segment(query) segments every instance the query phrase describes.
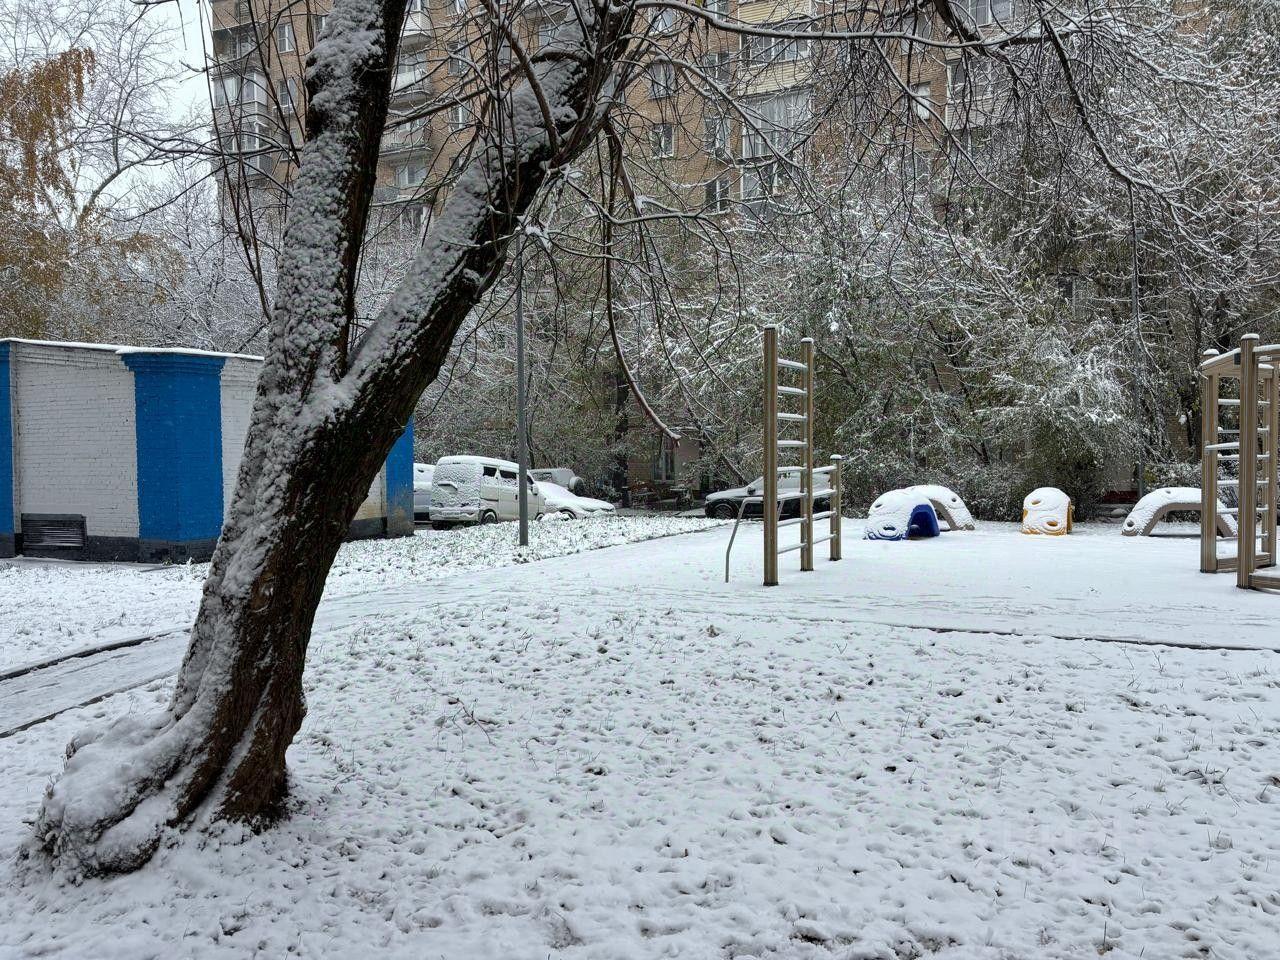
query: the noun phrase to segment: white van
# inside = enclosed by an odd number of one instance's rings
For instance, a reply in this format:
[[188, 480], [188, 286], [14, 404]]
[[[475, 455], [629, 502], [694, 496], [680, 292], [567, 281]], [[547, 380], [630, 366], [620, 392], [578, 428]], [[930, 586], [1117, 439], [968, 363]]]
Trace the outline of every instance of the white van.
[[[518, 519], [518, 465], [510, 461], [476, 456], [450, 456], [439, 459], [432, 479], [430, 517], [433, 527], [440, 529], [459, 523], [485, 523]], [[528, 488], [529, 515], [536, 520], [546, 512], [545, 500], [530, 477]]]

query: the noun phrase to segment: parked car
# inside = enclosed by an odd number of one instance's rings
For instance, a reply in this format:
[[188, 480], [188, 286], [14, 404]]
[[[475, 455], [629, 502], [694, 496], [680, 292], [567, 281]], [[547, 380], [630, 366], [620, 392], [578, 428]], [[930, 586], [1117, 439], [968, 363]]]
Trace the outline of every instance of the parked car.
[[559, 484], [540, 479], [538, 487], [546, 502], [546, 507], [548, 515], [558, 513], [569, 518], [581, 519], [615, 512], [614, 505], [599, 499], [578, 496]]
[[429, 519], [432, 482], [435, 466], [431, 464], [413, 463], [413, 493], [414, 515], [415, 521], [425, 521]]
[[[744, 487], [734, 488], [711, 494], [706, 498], [704, 509], [706, 516], [717, 519], [731, 519], [736, 517], [743, 500], [761, 495], [763, 491], [763, 477], [759, 477]], [[778, 485], [779, 493], [796, 492], [800, 489], [801, 470], [780, 473]], [[802, 499], [796, 498], [785, 500], [781, 503], [779, 513], [780, 519], [800, 516]], [[758, 518], [763, 517], [763, 502], [747, 503], [743, 516]], [[830, 497], [819, 497], [815, 502], [815, 512], [827, 511], [830, 506]], [[824, 485], [824, 479], [815, 479], [815, 485], [821, 489]]]
[[540, 468], [528, 472], [538, 482], [550, 482], [556, 484], [577, 496], [583, 496], [586, 492], [586, 482], [569, 468]]
[[[433, 475], [430, 502], [430, 517], [433, 528], [439, 529], [458, 524], [486, 523], [518, 519], [518, 466], [511, 461], [475, 456], [448, 456], [438, 461]], [[529, 517], [536, 519], [542, 517], [548, 508], [537, 484], [530, 478], [528, 482]]]

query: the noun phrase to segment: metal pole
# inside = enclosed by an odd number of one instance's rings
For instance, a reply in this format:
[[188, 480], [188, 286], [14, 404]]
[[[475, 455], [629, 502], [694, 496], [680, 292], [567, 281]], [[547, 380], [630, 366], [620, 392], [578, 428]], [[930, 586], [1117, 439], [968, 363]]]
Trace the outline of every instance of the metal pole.
[[804, 338], [801, 343], [802, 349], [802, 361], [805, 367], [803, 379], [805, 393], [804, 404], [805, 411], [802, 486], [805, 495], [802, 499], [802, 524], [801, 571], [812, 571], [814, 567], [814, 528], [813, 519], [814, 507], [812, 494], [814, 490], [813, 469], [814, 370], [815, 366], [814, 341], [810, 338]]
[[523, 230], [517, 239], [514, 275], [515, 289], [516, 360], [517, 391], [518, 477], [519, 528], [519, 546], [528, 546], [529, 526], [528, 493], [528, 465], [526, 403], [524, 322], [523, 299], [523, 267], [522, 260], [524, 235]]
[[1133, 383], [1133, 399], [1135, 406], [1135, 413], [1140, 429], [1137, 468], [1138, 499], [1146, 496], [1145, 469], [1144, 455], [1145, 433], [1141, 428], [1142, 420], [1141, 375], [1144, 370], [1140, 323], [1139, 268], [1139, 255], [1138, 246], [1140, 235], [1136, 221], [1136, 212], [1133, 187], [1129, 185], [1129, 192], [1131, 219], [1131, 306], [1134, 342]]
[[778, 514], [777, 485], [778, 481], [777, 446], [778, 369], [777, 358], [777, 329], [773, 325], [764, 327], [763, 352], [764, 379], [763, 386], [763, 463], [764, 575], [763, 586], [778, 586]]
[[831, 536], [830, 545], [830, 561], [838, 561], [842, 559], [842, 539], [841, 523], [842, 515], [841, 468], [843, 457], [837, 454], [831, 456], [831, 461], [834, 468], [831, 473], [832, 482], [830, 529]]
[[1276, 567], [1280, 562], [1277, 540], [1277, 496], [1280, 491], [1280, 477], [1277, 473], [1278, 457], [1280, 453], [1280, 364], [1273, 362], [1268, 388], [1265, 394], [1267, 403], [1265, 420], [1267, 427], [1266, 444], [1268, 451], [1264, 501], [1265, 511], [1263, 523], [1269, 557], [1265, 567]]
[[[1219, 390], [1219, 379], [1216, 373], [1203, 371], [1200, 375], [1201, 383], [1201, 408], [1202, 416], [1201, 433], [1202, 457], [1201, 573], [1216, 573], [1218, 569], [1217, 549], [1218, 455], [1216, 449], [1212, 449], [1219, 441], [1220, 419], [1218, 402]], [[1217, 350], [1206, 350], [1202, 356], [1202, 363], [1218, 356]]]
[[1256, 568], [1257, 540], [1257, 488], [1259, 395], [1258, 366], [1254, 358], [1254, 351], [1260, 340], [1258, 334], [1247, 334], [1241, 338], [1239, 357], [1240, 362], [1239, 479], [1239, 495], [1237, 569], [1237, 586], [1244, 589], [1251, 589], [1251, 578]]

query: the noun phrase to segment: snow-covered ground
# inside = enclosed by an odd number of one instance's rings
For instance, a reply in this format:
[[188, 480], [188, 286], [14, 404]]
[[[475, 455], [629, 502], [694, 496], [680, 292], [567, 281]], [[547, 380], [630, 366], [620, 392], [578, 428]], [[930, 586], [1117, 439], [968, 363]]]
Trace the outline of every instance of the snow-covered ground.
[[847, 541], [844, 561], [801, 576], [790, 554], [778, 588], [759, 587], [759, 525], [740, 532], [730, 584], [723, 583], [724, 530], [515, 565], [458, 578], [335, 597], [323, 607], [307, 668], [309, 715], [290, 756], [294, 775], [290, 818], [259, 835], [179, 836], [137, 875], [74, 885], [16, 865], [12, 855], [68, 738], [85, 723], [164, 703], [167, 681], [114, 697], [0, 741], [0, 956], [129, 957], [645, 958], [649, 957], [862, 958], [1275, 958], [1280, 940], [1280, 672], [1272, 649], [1225, 650], [1213, 646], [1275, 647], [1280, 598], [1235, 591], [1229, 578], [1198, 575], [1196, 541], [1123, 538], [1115, 526], [1063, 538], [1029, 538], [997, 525], [914, 544]]
[[[208, 564], [156, 565], [55, 563], [20, 560], [0, 562], [0, 671], [87, 647], [191, 625]], [[326, 597], [425, 580], [471, 570], [523, 562], [705, 528], [711, 520], [648, 515], [564, 521], [557, 519], [531, 525], [529, 548], [518, 548], [514, 523], [439, 531], [419, 528], [413, 538], [356, 541], [342, 546], [326, 585]]]

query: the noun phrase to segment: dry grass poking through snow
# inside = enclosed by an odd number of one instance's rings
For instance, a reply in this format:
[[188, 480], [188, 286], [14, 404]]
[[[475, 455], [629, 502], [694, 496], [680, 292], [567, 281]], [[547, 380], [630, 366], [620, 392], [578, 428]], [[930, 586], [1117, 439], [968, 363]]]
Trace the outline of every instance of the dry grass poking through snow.
[[[0, 904], [3, 955], [126, 957], [635, 958], [660, 957], [851, 958], [1267, 958], [1280, 942], [1280, 687], [1270, 654], [1180, 651], [783, 620], [749, 611], [690, 619], [651, 596], [592, 587], [564, 598], [528, 586], [413, 617], [382, 617], [323, 638], [308, 665], [311, 713], [292, 755], [296, 784], [291, 819], [259, 837], [179, 840], [136, 877], [80, 885], [7, 886]], [[0, 781], [37, 795], [71, 721], [16, 736], [0, 762]], [[22, 836], [14, 822], [34, 801], [7, 791], [0, 815], [4, 853]]]

